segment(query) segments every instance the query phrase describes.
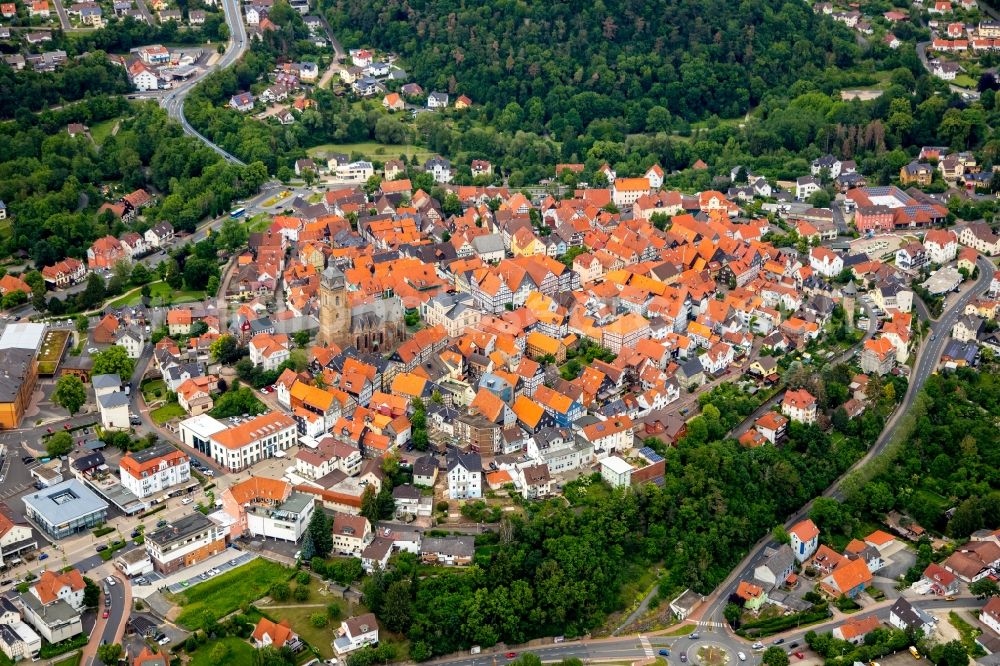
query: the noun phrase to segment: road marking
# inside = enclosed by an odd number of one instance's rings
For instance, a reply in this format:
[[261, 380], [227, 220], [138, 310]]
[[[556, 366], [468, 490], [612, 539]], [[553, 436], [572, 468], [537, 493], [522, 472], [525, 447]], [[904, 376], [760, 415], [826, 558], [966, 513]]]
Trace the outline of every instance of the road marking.
[[702, 621], [698, 623], [698, 627], [718, 628], [722, 628], [726, 625], [724, 623], [715, 621]]
[[653, 658], [655, 654], [647, 636], [640, 636], [640, 643], [644, 651], [646, 658]]

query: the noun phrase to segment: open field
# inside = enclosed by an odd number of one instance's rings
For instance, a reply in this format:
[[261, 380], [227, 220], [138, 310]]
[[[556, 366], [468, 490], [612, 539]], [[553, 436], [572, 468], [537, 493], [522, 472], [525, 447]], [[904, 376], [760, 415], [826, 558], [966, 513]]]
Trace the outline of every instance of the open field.
[[[205, 291], [175, 291], [165, 282], [150, 283], [150, 295], [153, 306], [162, 303], [178, 304], [201, 301], [205, 298]], [[138, 305], [142, 299], [141, 294], [138, 290], [133, 293], [111, 302], [110, 305], [117, 307]]]
[[312, 157], [330, 152], [337, 152], [349, 155], [360, 153], [366, 160], [383, 162], [389, 159], [399, 159], [400, 155], [405, 154], [410, 159], [416, 158], [420, 163], [433, 156], [432, 152], [420, 147], [413, 145], [380, 144], [375, 142], [363, 142], [359, 143], [334, 145], [326, 144], [309, 149], [308, 153]]
[[102, 145], [106, 139], [110, 136], [115, 124], [120, 119], [116, 118], [112, 118], [95, 124], [90, 127], [90, 133], [92, 138], [97, 145]]
[[162, 425], [174, 418], [184, 417], [186, 414], [185, 409], [175, 402], [170, 402], [150, 412], [151, 418], [157, 423]]
[[255, 650], [248, 641], [235, 637], [227, 637], [221, 639], [210, 641], [199, 647], [191, 657], [190, 666], [217, 666], [217, 662], [213, 653], [218, 645], [224, 645], [226, 650], [224, 663], [239, 664], [252, 664]]
[[204, 612], [209, 612], [216, 618], [221, 618], [238, 609], [245, 603], [251, 602], [265, 596], [274, 583], [287, 581], [291, 573], [290, 569], [279, 564], [263, 559], [255, 559], [247, 564], [197, 585], [175, 596], [174, 601], [184, 607], [176, 622], [187, 628], [192, 629], [202, 623]]

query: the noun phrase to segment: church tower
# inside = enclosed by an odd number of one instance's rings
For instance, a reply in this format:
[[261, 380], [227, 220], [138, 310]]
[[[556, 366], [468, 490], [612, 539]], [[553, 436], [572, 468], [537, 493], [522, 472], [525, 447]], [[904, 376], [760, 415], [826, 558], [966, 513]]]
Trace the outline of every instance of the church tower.
[[843, 301], [843, 308], [845, 312], [846, 319], [848, 326], [853, 329], [857, 294], [857, 290], [852, 280], [842, 289]]
[[320, 325], [318, 341], [322, 344], [334, 343], [342, 348], [349, 346], [351, 322], [351, 308], [346, 289], [346, 280], [344, 274], [334, 266], [330, 266], [323, 271], [320, 282], [320, 306], [319, 319]]

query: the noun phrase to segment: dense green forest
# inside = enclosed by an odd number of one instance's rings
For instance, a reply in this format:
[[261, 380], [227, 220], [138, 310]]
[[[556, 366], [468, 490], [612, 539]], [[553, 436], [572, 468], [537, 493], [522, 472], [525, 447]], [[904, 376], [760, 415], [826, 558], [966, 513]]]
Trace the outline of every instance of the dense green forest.
[[[403, 631], [412, 643], [410, 655], [419, 660], [477, 644], [518, 643], [538, 636], [582, 634], [603, 623], [607, 614], [628, 605], [618, 593], [646, 568], [663, 564], [664, 574], [657, 599], [661, 602], [688, 587], [708, 594], [755, 541], [821, 491], [860, 457], [881, 430], [884, 418], [894, 403], [896, 391], [876, 382], [872, 390], [873, 407], [863, 418], [843, 423], [832, 433], [793, 423], [786, 445], [748, 450], [723, 437], [731, 424], [755, 405], [726, 383], [705, 398], [702, 414], [691, 422], [690, 435], [675, 448], [665, 450], [666, 468], [664, 488], [651, 485], [612, 494], [596, 477], [577, 482], [566, 490], [574, 505], [568, 508], [563, 500], [529, 503], [524, 518], [513, 518], [508, 540], [494, 534], [479, 539], [475, 566], [463, 572], [418, 568], [404, 556], [396, 568], [365, 580], [365, 600], [391, 631]], [[832, 412], [847, 398], [851, 372], [846, 366], [834, 366], [808, 379], [815, 385], [827, 387], [821, 402]]]
[[125, 69], [110, 63], [103, 52], [96, 52], [79, 59], [72, 59], [63, 67], [53, 72], [38, 72], [28, 69], [16, 72], [4, 62], [0, 62], [0, 98], [5, 101], [0, 107], [0, 118], [12, 118], [16, 116], [22, 121], [30, 119], [30, 112], [37, 111], [48, 106], [79, 100], [85, 97], [109, 94], [123, 94], [131, 90]]
[[[205, 215], [218, 215], [227, 209], [232, 200], [253, 194], [268, 177], [264, 165], [232, 166], [198, 140], [184, 135], [179, 125], [154, 103], [130, 104], [122, 98], [100, 97], [57, 111], [49, 111], [0, 126], [0, 144], [5, 146], [0, 164], [0, 196], [17, 222], [4, 245], [5, 253], [27, 252], [40, 268], [66, 256], [83, 257], [92, 240], [108, 233], [119, 235], [126, 227], [107, 213], [99, 217], [95, 211], [106, 199], [113, 200], [139, 187], [162, 195], [144, 213], [145, 221], [133, 227], [140, 232], [164, 218], [181, 231], [191, 231]], [[70, 138], [64, 127], [70, 122], [95, 123], [120, 117], [119, 132], [107, 137], [99, 147], [87, 136]], [[106, 193], [101, 190], [105, 183], [112, 184]]]
[[[978, 370], [967, 368], [929, 378], [918, 401], [900, 428], [896, 445], [863, 475], [847, 484], [847, 498], [833, 525], [847, 534], [855, 527], [855, 516], [879, 516], [892, 509], [904, 512], [926, 528], [961, 539], [978, 529], [995, 528], [1000, 521], [1000, 435], [996, 420], [1000, 410], [1000, 381], [996, 366], [991, 364]], [[956, 509], [949, 519], [944, 513], [950, 508]]]
[[808, 4], [792, 0], [655, 0], [647, 3], [618, 0], [555, 2], [500, 0], [406, 0], [327, 0], [329, 22], [346, 46], [373, 46], [402, 55], [412, 75], [427, 89], [463, 93], [497, 114], [513, 103], [560, 135], [567, 126], [579, 133], [596, 120], [625, 117], [638, 119], [636, 131], [660, 131], [673, 115], [690, 121], [713, 115], [737, 117], [759, 103], [769, 91], [784, 89], [799, 80], [823, 80], [829, 68], [848, 72], [864, 61], [871, 68], [871, 54], [862, 52], [849, 29], [813, 12]]

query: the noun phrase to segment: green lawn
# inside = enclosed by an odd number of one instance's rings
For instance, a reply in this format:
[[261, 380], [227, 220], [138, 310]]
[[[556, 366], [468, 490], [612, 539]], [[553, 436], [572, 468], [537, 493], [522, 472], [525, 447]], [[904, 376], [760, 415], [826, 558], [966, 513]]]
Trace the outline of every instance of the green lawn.
[[186, 415], [185, 409], [175, 402], [165, 404], [161, 407], [154, 410], [150, 413], [151, 418], [157, 423], [162, 425], [174, 418], [182, 417]]
[[969, 76], [965, 74], [961, 74], [956, 76], [955, 80], [953, 82], [955, 85], [963, 88], [967, 88], [971, 89], [976, 87], [977, 83], [974, 79]]
[[404, 145], [388, 144], [382, 144], [374, 142], [362, 142], [350, 144], [324, 144], [308, 150], [310, 156], [322, 155], [327, 152], [338, 152], [350, 155], [356, 152], [362, 154], [368, 161], [385, 161], [389, 159], [398, 159], [404, 152], [410, 159], [415, 158], [421, 162], [433, 156], [433, 152], [411, 144]]
[[235, 637], [228, 637], [210, 641], [199, 647], [189, 662], [190, 666], [216, 666], [219, 662], [213, 659], [213, 649], [220, 644], [227, 646], [227, 652], [223, 663], [240, 664], [252, 664], [254, 655], [254, 648], [245, 640]]
[[[320, 628], [314, 627], [310, 621], [310, 616], [317, 612], [326, 615], [326, 610], [325, 606], [313, 607], [303, 607], [268, 607], [265, 613], [278, 620], [287, 620], [295, 632], [305, 641], [317, 650], [322, 658], [327, 659], [335, 656], [331, 643], [336, 636], [335, 631], [340, 625], [340, 620], [335, 621], [328, 618], [327, 626]], [[317, 598], [304, 602], [309, 604], [326, 602], [328, 598]], [[342, 618], [348, 617], [343, 600], [336, 599], [343, 609]]]
[[0, 220], [0, 238], [7, 238], [11, 233], [12, 227], [10, 218], [5, 218], [7, 219]]
[[102, 145], [107, 138], [111, 133], [115, 124], [118, 120], [116, 117], [108, 120], [97, 123], [91, 126], [90, 131], [92, 138], [97, 145]]
[[[77, 653], [59, 661], [53, 662], [53, 666], [79, 666], [82, 657], [82, 653], [78, 652]], [[1, 656], [6, 656], [4, 655], [0, 655]]]
[[[258, 558], [237, 569], [215, 577], [176, 595], [175, 601], [184, 607], [176, 622], [189, 629], [199, 626], [203, 620], [203, 612], [207, 611], [217, 618], [223, 617], [239, 608], [245, 603], [252, 602], [266, 595], [273, 583], [286, 581], [291, 574], [291, 569], [270, 561]], [[232, 663], [244, 663], [238, 661]]]
[[265, 213], [261, 213], [246, 220], [246, 225], [249, 233], [257, 233], [265, 231], [270, 225], [272, 221], [272, 217]]
[[[150, 296], [154, 306], [165, 304], [180, 304], [205, 300], [205, 291], [176, 291], [164, 282], [150, 283]], [[138, 290], [133, 293], [122, 297], [109, 304], [115, 307], [131, 306], [138, 305], [141, 301], [141, 292]]]
[[141, 388], [145, 401], [148, 403], [165, 398], [167, 390], [165, 382], [161, 379], [154, 379], [143, 382]]

